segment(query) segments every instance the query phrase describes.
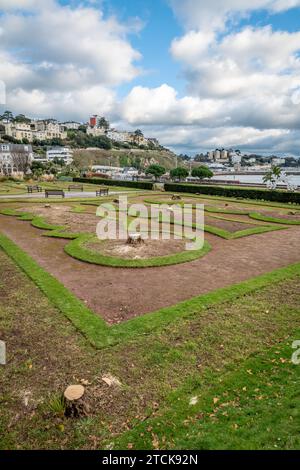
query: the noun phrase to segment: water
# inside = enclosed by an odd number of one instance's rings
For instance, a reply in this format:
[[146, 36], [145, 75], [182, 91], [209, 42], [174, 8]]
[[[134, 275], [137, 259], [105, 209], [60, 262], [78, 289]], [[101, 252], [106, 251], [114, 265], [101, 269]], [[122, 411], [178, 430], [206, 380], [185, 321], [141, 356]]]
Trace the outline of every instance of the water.
[[[239, 181], [242, 183], [259, 183], [263, 184], [263, 179], [264, 175], [236, 175], [232, 174], [234, 175], [218, 175], [213, 177], [212, 179], [219, 180], [230, 181], [234, 182], [235, 181]], [[288, 179], [294, 184], [300, 186], [300, 174], [296, 174], [298, 175], [288, 175]]]

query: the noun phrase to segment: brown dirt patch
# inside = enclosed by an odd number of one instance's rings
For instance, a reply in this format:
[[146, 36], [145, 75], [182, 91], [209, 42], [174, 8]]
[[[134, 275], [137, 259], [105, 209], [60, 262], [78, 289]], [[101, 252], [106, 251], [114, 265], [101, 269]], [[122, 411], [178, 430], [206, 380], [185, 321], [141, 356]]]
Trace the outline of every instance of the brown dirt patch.
[[59, 205], [52, 205], [48, 208], [40, 206], [21, 207], [20, 211], [27, 212], [43, 217], [45, 221], [51, 224], [60, 225], [66, 225], [67, 231], [74, 232], [80, 232], [95, 233], [97, 224], [99, 221], [95, 214], [96, 212], [96, 206], [93, 213], [90, 212], [86, 213], [72, 213], [71, 211], [72, 207], [61, 204]]
[[172, 239], [170, 240], [144, 240], [143, 244], [133, 246], [126, 243], [126, 241], [112, 240], [106, 240], [102, 242], [90, 242], [86, 244], [88, 248], [104, 255], [117, 257], [127, 259], [146, 259], [156, 257], [165, 256], [181, 252], [185, 250], [185, 240], [176, 240]]
[[231, 233], [234, 233], [240, 231], [250, 229], [254, 229], [255, 225], [241, 222], [229, 221], [215, 218], [207, 216], [205, 216], [205, 223], [212, 226], [223, 229]]
[[287, 220], [296, 221], [300, 222], [300, 211], [278, 212], [264, 211], [258, 210], [259, 213], [270, 217], [283, 219]]
[[64, 253], [64, 246], [68, 241], [41, 236], [41, 230], [32, 227], [29, 222], [18, 221], [14, 217], [0, 216], [0, 230], [8, 236], [31, 256], [45, 269], [60, 281], [92, 309], [109, 323], [118, 322], [177, 303], [195, 296], [227, 286], [296, 262], [300, 262], [300, 227], [293, 226], [281, 231], [271, 232], [234, 240], [225, 240], [210, 234], [205, 234], [205, 238], [212, 246], [212, 251], [202, 258], [189, 263], [158, 268], [130, 269], [115, 268], [93, 265], [76, 260]]

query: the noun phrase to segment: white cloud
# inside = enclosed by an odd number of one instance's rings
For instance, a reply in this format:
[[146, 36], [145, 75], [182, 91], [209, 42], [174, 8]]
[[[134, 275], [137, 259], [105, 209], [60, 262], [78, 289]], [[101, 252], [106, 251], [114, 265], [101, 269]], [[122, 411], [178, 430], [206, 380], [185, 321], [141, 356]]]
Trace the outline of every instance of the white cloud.
[[183, 126], [171, 127], [166, 126], [162, 128], [154, 127], [149, 130], [153, 136], [158, 138], [162, 144], [168, 146], [172, 141], [172, 147], [175, 151], [182, 152], [197, 152], [200, 150], [209, 150], [220, 147], [223, 147], [253, 151], [257, 150], [265, 153], [278, 152], [295, 152], [295, 145], [300, 142], [300, 131], [295, 132], [277, 129], [259, 130], [249, 127], [230, 127], [200, 128], [196, 126], [187, 127]]
[[234, 19], [245, 16], [251, 12], [260, 9], [264, 9], [273, 12], [281, 12], [300, 5], [300, 0], [221, 0], [168, 0], [178, 18], [183, 21], [187, 28], [195, 28], [205, 30], [225, 29], [226, 20]]
[[63, 6], [56, 0], [0, 0], [0, 77], [7, 85], [7, 107], [14, 112], [23, 112], [29, 115], [82, 120], [92, 113], [106, 114], [122, 126], [142, 127], [146, 133], [158, 137], [164, 145], [176, 148], [195, 150], [222, 146], [297, 152], [300, 145], [300, 32], [273, 31], [270, 27], [245, 27], [241, 30], [232, 29], [235, 21], [262, 7], [273, 14], [300, 5], [300, 0], [216, 0], [169, 0], [175, 12], [186, 27], [185, 35], [172, 41], [171, 50], [172, 57], [182, 64], [182, 74], [187, 80], [187, 89], [183, 97], [172, 87], [165, 83], [155, 88], [135, 86], [120, 103], [117, 97], [117, 87], [138, 77], [141, 71], [136, 64], [142, 56], [130, 43], [128, 34], [139, 30], [140, 21], [125, 25], [113, 17], [104, 18], [99, 2], [73, 1], [71, 7]]
[[209, 119], [218, 119], [218, 115], [221, 111], [221, 104], [208, 99], [201, 99], [189, 96], [178, 99], [176, 90], [165, 83], [159, 87], [152, 89], [140, 86], [134, 87], [124, 100], [121, 107], [122, 116], [131, 124], [167, 124], [172, 125], [198, 123], [204, 123]]
[[[80, 5], [72, 8], [60, 5], [53, 0], [43, 0], [37, 4], [34, 0], [10, 2], [9, 7], [0, 18], [0, 77], [7, 85], [7, 105], [16, 111], [26, 108], [30, 114], [37, 115], [47, 110], [53, 115], [58, 115], [59, 102], [75, 104], [65, 110], [64, 115], [75, 107], [77, 100], [77, 114], [86, 110], [90, 112], [103, 112], [107, 110], [106, 97], [111, 98], [113, 88], [138, 76], [141, 72], [135, 63], [141, 58], [140, 53], [132, 47], [127, 37], [131, 29], [117, 21], [114, 17], [104, 18], [100, 9]], [[28, 10], [28, 15], [13, 9], [18, 7]], [[16, 102], [16, 96], [26, 97], [24, 101]], [[2, 8], [6, 7], [7, 3], [0, 0]], [[87, 97], [86, 104], [82, 103], [81, 97]], [[32, 105], [26, 98], [32, 96]], [[103, 102], [99, 101], [99, 89]], [[60, 96], [60, 100], [56, 100], [55, 96]]]
[[28, 115], [32, 115], [32, 109], [38, 110], [39, 116], [57, 117], [58, 115], [62, 119], [67, 119], [72, 118], [80, 121], [84, 117], [88, 117], [91, 113], [100, 109], [106, 115], [114, 112], [114, 108], [116, 100], [114, 92], [104, 87], [97, 86], [86, 89], [75, 90], [71, 93], [59, 92], [58, 91], [44, 92], [38, 89], [27, 91], [21, 88], [16, 89], [13, 96], [10, 97], [10, 108], [20, 112], [20, 103], [22, 103], [22, 112]]

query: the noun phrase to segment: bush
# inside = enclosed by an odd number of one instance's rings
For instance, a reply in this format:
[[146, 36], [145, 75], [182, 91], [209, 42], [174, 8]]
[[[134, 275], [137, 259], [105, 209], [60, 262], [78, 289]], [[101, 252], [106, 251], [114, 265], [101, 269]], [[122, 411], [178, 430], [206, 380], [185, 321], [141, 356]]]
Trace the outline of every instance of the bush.
[[110, 180], [98, 178], [73, 178], [74, 183], [75, 182], [86, 183], [98, 185], [112, 186], [125, 187], [141, 189], [148, 190], [152, 190], [153, 188], [153, 184], [152, 182], [132, 181], [124, 181]]
[[232, 188], [217, 186], [211, 186], [186, 184], [167, 183], [169, 184], [165, 184], [165, 190], [169, 192], [179, 192], [204, 194], [214, 196], [229, 197], [260, 200], [270, 201], [284, 203], [300, 204], [300, 193], [276, 190], [278, 191], [272, 191], [263, 189], [245, 188]]

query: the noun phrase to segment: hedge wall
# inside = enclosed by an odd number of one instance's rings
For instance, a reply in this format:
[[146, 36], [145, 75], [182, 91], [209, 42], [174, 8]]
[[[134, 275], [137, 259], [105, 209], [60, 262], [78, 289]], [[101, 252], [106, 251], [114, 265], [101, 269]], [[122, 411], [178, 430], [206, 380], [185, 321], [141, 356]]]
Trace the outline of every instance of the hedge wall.
[[74, 183], [75, 182], [86, 183], [99, 185], [112, 186], [124, 187], [135, 188], [139, 189], [152, 190], [153, 188], [153, 183], [151, 182], [130, 181], [102, 179], [100, 178], [73, 178]]
[[176, 192], [197, 193], [215, 196], [230, 197], [240, 198], [261, 200], [278, 202], [287, 203], [300, 204], [300, 192], [274, 191], [264, 189], [244, 188], [232, 188], [216, 186], [211, 186], [187, 184], [181, 184], [171, 183], [169, 184], [165, 184], [165, 190], [171, 192]]

